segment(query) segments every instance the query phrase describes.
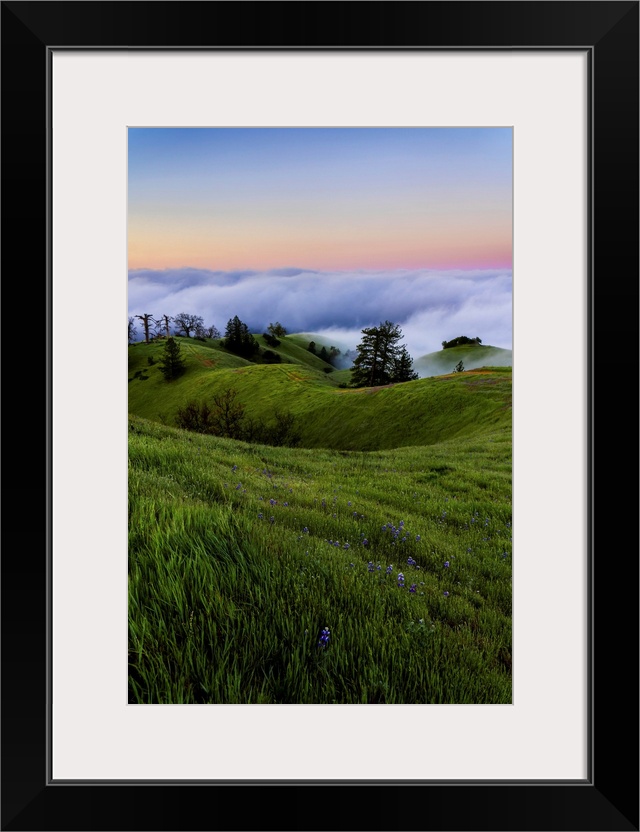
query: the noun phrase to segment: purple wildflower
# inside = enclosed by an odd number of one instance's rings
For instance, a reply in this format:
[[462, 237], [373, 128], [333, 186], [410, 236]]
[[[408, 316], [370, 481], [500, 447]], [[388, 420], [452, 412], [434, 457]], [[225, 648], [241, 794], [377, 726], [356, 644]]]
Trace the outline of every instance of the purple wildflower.
[[323, 648], [327, 646], [330, 638], [330, 631], [328, 627], [324, 627], [320, 635], [320, 638], [318, 642], [318, 646]]

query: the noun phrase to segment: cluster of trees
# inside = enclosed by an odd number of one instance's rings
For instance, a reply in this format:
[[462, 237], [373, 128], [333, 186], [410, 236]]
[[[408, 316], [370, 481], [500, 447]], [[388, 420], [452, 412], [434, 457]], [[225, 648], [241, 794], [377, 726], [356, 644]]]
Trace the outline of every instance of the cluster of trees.
[[420, 376], [413, 370], [413, 360], [404, 346], [399, 345], [403, 337], [400, 326], [387, 320], [376, 327], [370, 327], [362, 330], [363, 337], [356, 349], [357, 354], [351, 371], [351, 383], [353, 387], [376, 386], [414, 380]]
[[482, 342], [479, 337], [473, 338], [469, 338], [466, 336], [461, 336], [450, 341], [442, 341], [442, 348], [445, 349], [463, 345], [480, 345]]
[[246, 407], [239, 399], [238, 390], [230, 388], [213, 396], [211, 400], [199, 402], [191, 401], [177, 411], [176, 420], [178, 427], [195, 432], [268, 445], [296, 447], [302, 438], [295, 417], [290, 412], [277, 409], [273, 411], [273, 422], [268, 422], [247, 416]]
[[221, 343], [231, 352], [244, 358], [249, 359], [260, 350], [258, 342], [251, 333], [246, 323], [242, 322], [237, 315], [228, 321], [225, 332], [225, 337]]
[[[202, 340], [209, 339], [221, 339], [222, 345], [236, 354], [249, 359], [260, 351], [260, 346], [249, 330], [248, 326], [236, 316], [228, 321], [223, 338], [220, 332], [214, 325], [206, 326], [202, 316], [189, 313], [180, 313], [174, 317], [166, 315], [156, 318], [148, 312], [140, 315], [130, 316], [128, 320], [128, 344], [133, 343], [136, 339], [136, 318], [141, 321], [145, 344], [157, 338], [169, 338], [173, 336], [182, 336]], [[279, 322], [269, 324], [268, 331], [263, 334], [268, 345], [275, 348], [281, 344], [279, 338], [286, 336], [288, 330]], [[277, 363], [281, 361], [280, 356], [267, 349], [261, 355], [267, 363]]]
[[327, 350], [324, 344], [319, 351], [315, 341], [310, 341], [307, 348], [310, 352], [329, 364], [335, 366], [336, 360], [340, 355], [341, 351], [333, 345]]
[[145, 343], [149, 343], [154, 338], [170, 337], [175, 335], [200, 339], [211, 338], [216, 339], [222, 336], [214, 325], [206, 326], [202, 316], [187, 313], [180, 313], [174, 317], [166, 315], [155, 317], [148, 312], [128, 318], [128, 343], [134, 342], [136, 337], [136, 329], [135, 318], [139, 319], [142, 323], [142, 327]]

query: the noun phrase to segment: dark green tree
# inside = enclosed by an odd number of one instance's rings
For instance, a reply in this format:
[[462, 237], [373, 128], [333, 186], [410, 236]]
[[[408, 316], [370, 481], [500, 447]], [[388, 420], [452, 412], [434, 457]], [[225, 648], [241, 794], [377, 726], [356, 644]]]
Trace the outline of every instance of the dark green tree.
[[403, 345], [394, 363], [394, 369], [392, 379], [393, 382], [404, 382], [419, 379], [418, 373], [413, 370], [413, 360]]
[[454, 373], [464, 372], [464, 367], [463, 362], [464, 361], [460, 360], [453, 370]]
[[161, 371], [166, 381], [171, 381], [184, 373], [186, 368], [184, 358], [182, 357], [180, 344], [172, 337], [168, 337], [162, 355], [158, 363]]
[[237, 315], [234, 318], [229, 320], [225, 332], [225, 337], [223, 341], [223, 345], [232, 352], [240, 356], [248, 359], [259, 350], [259, 345], [257, 341], [250, 332], [247, 325], [240, 320]]
[[308, 351], [315, 355], [316, 353], [316, 345], [315, 341], [310, 341], [308, 347]]
[[399, 326], [387, 320], [376, 327], [362, 329], [363, 338], [356, 348], [357, 355], [354, 360], [351, 372], [352, 376], [352, 385], [356, 387], [385, 385], [394, 381], [396, 364], [401, 354], [401, 348], [398, 343], [403, 337]]

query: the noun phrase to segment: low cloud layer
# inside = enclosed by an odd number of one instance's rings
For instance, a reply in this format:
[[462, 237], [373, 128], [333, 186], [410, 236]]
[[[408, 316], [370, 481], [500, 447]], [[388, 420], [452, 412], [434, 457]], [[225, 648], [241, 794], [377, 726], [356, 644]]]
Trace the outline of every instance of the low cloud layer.
[[310, 332], [324, 337], [343, 351], [359, 344], [362, 328], [376, 325], [387, 319], [400, 325], [404, 336], [403, 343], [414, 358], [441, 349], [441, 342], [461, 336], [481, 337], [483, 344], [512, 349], [512, 279], [510, 270], [490, 271], [455, 271], [323, 272], [287, 268], [261, 272], [246, 271], [222, 272], [194, 269], [156, 270], [137, 270], [129, 272], [128, 299], [130, 316], [149, 313], [155, 317], [186, 312], [202, 316], [206, 325], [215, 325], [223, 334], [228, 320], [236, 315], [254, 331], [264, 332], [269, 323], [279, 321], [291, 332]]

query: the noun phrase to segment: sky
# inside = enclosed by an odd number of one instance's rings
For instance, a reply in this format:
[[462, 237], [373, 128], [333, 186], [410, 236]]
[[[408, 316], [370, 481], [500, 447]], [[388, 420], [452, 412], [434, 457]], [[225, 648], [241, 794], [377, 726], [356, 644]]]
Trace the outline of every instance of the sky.
[[236, 315], [258, 331], [277, 319], [291, 331], [339, 331], [350, 344], [362, 328], [390, 318], [408, 333], [411, 329], [415, 352], [439, 350], [441, 342], [464, 334], [504, 348], [511, 348], [512, 192], [512, 130], [506, 128], [128, 128], [128, 216], [129, 314], [173, 315], [182, 311], [193, 312], [223, 331], [228, 319]]

